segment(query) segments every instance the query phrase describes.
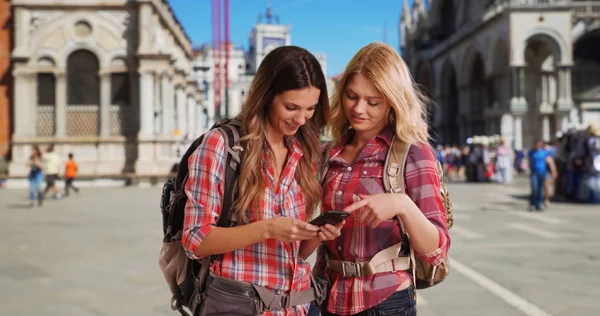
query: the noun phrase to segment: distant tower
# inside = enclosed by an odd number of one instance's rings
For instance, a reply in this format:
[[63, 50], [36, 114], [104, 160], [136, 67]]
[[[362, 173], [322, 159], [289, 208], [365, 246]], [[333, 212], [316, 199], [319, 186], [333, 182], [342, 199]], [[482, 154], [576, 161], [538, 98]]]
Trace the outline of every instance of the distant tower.
[[254, 27], [250, 34], [250, 38], [249, 39], [250, 45], [248, 53], [248, 73], [255, 73], [265, 55], [275, 48], [282, 46], [291, 45], [290, 26], [279, 24], [279, 17], [272, 12], [271, 4], [267, 2], [267, 7], [264, 16], [266, 23], [263, 23], [262, 19], [263, 15], [259, 15], [258, 23]]

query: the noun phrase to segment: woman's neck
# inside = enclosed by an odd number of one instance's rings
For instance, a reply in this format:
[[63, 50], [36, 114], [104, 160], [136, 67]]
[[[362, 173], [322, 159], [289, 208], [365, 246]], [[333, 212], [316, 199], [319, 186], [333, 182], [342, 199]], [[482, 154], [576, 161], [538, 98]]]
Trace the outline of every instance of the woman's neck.
[[350, 143], [354, 146], [360, 148], [364, 147], [368, 142], [371, 139], [377, 135], [381, 133], [381, 131], [386, 127], [384, 126], [377, 128], [366, 131], [354, 131], [354, 134]]
[[280, 148], [285, 147], [284, 136], [284, 135], [275, 131], [275, 130], [269, 122], [268, 121], [265, 125], [265, 137], [268, 144], [271, 148]]

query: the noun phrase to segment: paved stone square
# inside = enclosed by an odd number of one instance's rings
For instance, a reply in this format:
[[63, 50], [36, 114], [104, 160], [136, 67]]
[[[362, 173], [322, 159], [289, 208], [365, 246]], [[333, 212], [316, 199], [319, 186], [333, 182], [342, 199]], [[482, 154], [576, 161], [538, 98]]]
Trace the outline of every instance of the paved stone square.
[[[82, 194], [58, 201], [50, 200], [42, 207], [29, 208], [26, 190], [14, 189], [0, 190], [0, 315], [112, 316], [129, 315], [177, 315], [169, 309], [169, 292], [158, 266], [157, 259], [161, 243], [161, 215], [158, 207], [160, 187], [130, 187], [126, 188], [84, 188]], [[600, 304], [600, 206], [555, 202], [545, 213], [527, 213], [527, 201], [523, 197], [528, 193], [527, 182], [522, 179], [509, 186], [490, 184], [450, 184], [450, 190], [455, 206], [455, 226], [451, 231], [451, 274], [445, 282], [434, 288], [419, 292], [419, 316], [462, 315], [565, 315], [597, 315]]]

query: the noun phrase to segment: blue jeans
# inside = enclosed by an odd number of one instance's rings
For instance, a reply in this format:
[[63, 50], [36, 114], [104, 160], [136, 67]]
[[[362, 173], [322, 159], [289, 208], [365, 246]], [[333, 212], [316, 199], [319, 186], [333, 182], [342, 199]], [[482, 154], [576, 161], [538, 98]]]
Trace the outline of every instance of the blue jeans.
[[29, 188], [29, 197], [30, 201], [35, 201], [36, 199], [36, 194], [39, 199], [39, 197], [42, 191], [42, 186], [44, 181], [44, 177], [42, 172], [39, 173], [34, 175], [30, 175], [29, 180], [30, 185]]
[[532, 172], [530, 176], [531, 189], [530, 204], [536, 208], [536, 209], [540, 210], [544, 199], [544, 183], [546, 179], [546, 173], [540, 173]]
[[[395, 292], [386, 300], [378, 305], [354, 315], [361, 316], [383, 316], [387, 315], [402, 316], [417, 316], [416, 302], [413, 296], [413, 287], [406, 288], [408, 289]], [[320, 315], [335, 315], [326, 311], [326, 304], [323, 304], [323, 310]], [[314, 311], [311, 305], [311, 311], [308, 315], [315, 315], [310, 313]]]

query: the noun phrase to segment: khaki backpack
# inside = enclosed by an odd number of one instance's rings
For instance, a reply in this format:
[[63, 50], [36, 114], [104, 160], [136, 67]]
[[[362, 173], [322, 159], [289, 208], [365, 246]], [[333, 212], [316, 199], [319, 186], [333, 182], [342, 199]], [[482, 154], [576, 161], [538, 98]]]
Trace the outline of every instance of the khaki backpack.
[[[384, 168], [383, 184], [387, 192], [393, 193], [406, 192], [404, 177], [406, 162], [410, 146], [394, 136], [386, 160]], [[430, 287], [444, 280], [449, 273], [449, 267], [447, 258], [440, 265], [434, 266], [415, 256], [413, 247], [409, 245], [409, 253], [411, 264], [411, 268], [413, 275], [413, 281], [417, 289], [422, 289]], [[444, 175], [442, 165], [437, 160], [437, 169], [440, 180], [441, 195], [446, 214], [446, 218], [447, 228], [450, 229], [453, 225], [453, 209], [448, 190], [446, 186], [443, 182]], [[410, 242], [410, 237], [404, 227], [398, 215], [397, 219], [400, 224], [401, 233], [405, 235]]]

